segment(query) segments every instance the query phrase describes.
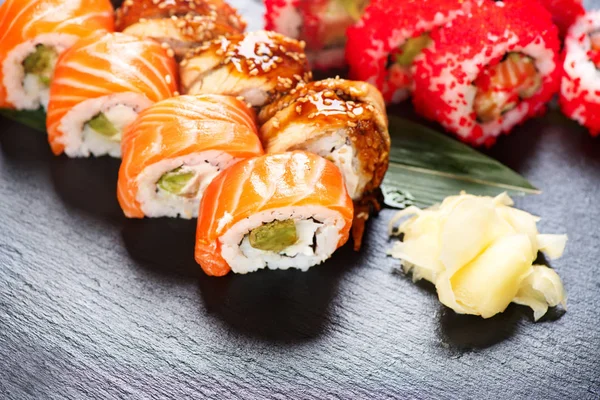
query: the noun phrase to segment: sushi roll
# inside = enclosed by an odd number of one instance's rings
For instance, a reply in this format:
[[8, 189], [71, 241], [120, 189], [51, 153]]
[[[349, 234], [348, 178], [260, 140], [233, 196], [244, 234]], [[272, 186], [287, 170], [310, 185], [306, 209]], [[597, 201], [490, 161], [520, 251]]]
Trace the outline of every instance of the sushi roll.
[[61, 57], [57, 64], [53, 83], [51, 87], [47, 118], [47, 130], [52, 151], [57, 155], [65, 153], [70, 157], [83, 157], [107, 155], [120, 158], [121, 152], [120, 141], [124, 128], [135, 120], [139, 112], [156, 102], [172, 96], [177, 93], [177, 68], [175, 60], [157, 42], [120, 33], [104, 34], [100, 33], [81, 40]]
[[588, 129], [594, 137], [600, 134], [600, 11], [592, 11], [578, 19], [571, 28], [565, 41], [564, 58], [564, 72], [561, 84], [560, 102], [563, 113]]
[[317, 154], [333, 162], [341, 170], [349, 196], [356, 202], [356, 218], [353, 234], [355, 248], [360, 248], [364, 225], [373, 205], [378, 212], [377, 193], [388, 167], [390, 146], [387, 116], [383, 99], [379, 91], [373, 86], [365, 82], [350, 81], [339, 79], [329, 79], [298, 86], [288, 95], [263, 109], [259, 115], [259, 121], [262, 125], [260, 132], [265, 150], [269, 153], [302, 150]]
[[560, 37], [565, 38], [570, 27], [581, 15], [586, 13], [581, 0], [540, 0], [543, 6], [551, 13], [554, 23], [559, 29]]
[[158, 102], [141, 113], [134, 123], [125, 131], [122, 142], [123, 156], [118, 183], [118, 200], [126, 216], [130, 218], [157, 217], [180, 217], [189, 219], [197, 216], [200, 198], [211, 181], [223, 170], [243, 159], [263, 155], [263, 150], [258, 136], [254, 111], [243, 102], [232, 97], [216, 95], [200, 95], [196, 96], [179, 96]]
[[300, 82], [308, 82], [313, 78], [308, 66], [302, 43], [274, 32], [259, 31], [245, 34], [221, 38], [197, 48], [189, 53], [186, 59], [182, 61], [180, 70], [182, 85], [182, 92], [188, 94], [200, 94], [215, 93], [227, 95], [241, 96], [253, 106], [262, 106], [271, 101], [277, 96], [288, 92]]
[[110, 0], [5, 0], [0, 6], [0, 107], [21, 110], [35, 110], [41, 107], [47, 108], [49, 93], [49, 87], [52, 80], [56, 62], [59, 56], [79, 39], [100, 30], [114, 31], [113, 10]]
[[432, 45], [423, 51], [423, 56], [417, 60], [414, 77], [415, 85], [413, 100], [417, 112], [428, 118], [436, 121], [464, 141], [476, 145], [492, 145], [501, 133], [507, 133], [518, 124], [545, 111], [545, 106], [559, 89], [561, 72], [558, 33], [549, 13], [537, 2], [497, 2], [483, 1], [468, 14], [457, 17], [451, 24], [431, 33]]
[[266, 268], [273, 269], [283, 269], [296, 268], [304, 271], [327, 260], [348, 238], [353, 215], [353, 204], [346, 191], [342, 176], [337, 168], [330, 162], [313, 154], [302, 152], [292, 152], [280, 154], [272, 154], [239, 162], [222, 173], [208, 186], [201, 202], [198, 220], [195, 254], [196, 260], [208, 275], [222, 276], [231, 271], [243, 274]]
[[420, 56], [423, 49], [431, 43], [430, 34], [439, 27], [444, 25], [463, 13], [463, 8], [470, 3], [459, 0], [380, 0], [372, 3], [367, 9], [361, 20], [355, 25], [348, 29], [348, 42], [346, 48], [346, 57], [350, 68], [349, 75], [351, 79], [364, 80], [376, 86], [382, 93], [387, 103], [398, 103], [409, 97], [413, 87], [414, 60]]
[[140, 37], [155, 39], [173, 49], [177, 57], [183, 57], [187, 50], [219, 36], [243, 33], [246, 27], [246, 23], [233, 7], [222, 0], [125, 0], [116, 13], [116, 27], [118, 31]]
[[266, 12], [266, 29], [276, 31], [292, 38], [305, 41], [307, 45], [307, 51], [312, 67], [319, 69], [337, 68], [345, 65], [344, 50], [346, 40], [346, 30], [360, 19], [362, 14], [369, 3], [369, 0], [265, 0]]

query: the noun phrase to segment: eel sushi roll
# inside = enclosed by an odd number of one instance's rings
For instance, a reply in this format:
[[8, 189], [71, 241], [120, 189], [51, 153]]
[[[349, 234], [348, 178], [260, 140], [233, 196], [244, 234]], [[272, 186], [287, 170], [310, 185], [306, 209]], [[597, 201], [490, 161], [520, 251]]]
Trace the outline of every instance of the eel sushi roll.
[[600, 11], [592, 11], [578, 19], [571, 28], [565, 41], [564, 56], [564, 72], [561, 84], [560, 104], [564, 114], [586, 127], [596, 137], [600, 132]]
[[124, 128], [135, 120], [139, 112], [156, 102], [172, 96], [177, 93], [177, 66], [175, 61], [158, 42], [119, 33], [103, 34], [99, 33], [83, 39], [62, 55], [57, 64], [51, 89], [47, 117], [47, 130], [52, 151], [57, 155], [65, 153], [70, 157], [83, 157], [107, 155], [120, 158], [121, 152], [120, 141]]
[[0, 7], [0, 99], [0, 107], [21, 110], [35, 110], [41, 107], [47, 108], [49, 93], [49, 87], [52, 80], [56, 61], [60, 55], [80, 38], [87, 36], [99, 30], [114, 31], [113, 10], [110, 0], [5, 0]]
[[341, 173], [331, 162], [312, 154], [304, 152], [291, 152], [280, 154], [272, 154], [239, 162], [222, 173], [208, 186], [201, 202], [198, 220], [195, 255], [196, 260], [208, 275], [222, 276], [231, 271], [243, 274], [261, 269], [284, 269], [295, 268], [305, 271], [312, 266], [322, 263], [347, 241], [353, 215], [353, 204], [346, 191]]
[[189, 219], [197, 216], [200, 199], [209, 184], [222, 171], [241, 160], [264, 155], [258, 135], [254, 111], [243, 102], [232, 97], [216, 95], [200, 95], [196, 96], [179, 96], [158, 102], [141, 113], [134, 123], [130, 125], [124, 134], [122, 143], [123, 157], [118, 179], [118, 200], [126, 216], [130, 218], [157, 217], [179, 217]]
[[302, 43], [274, 32], [259, 31], [241, 35], [222, 37], [193, 50], [181, 63], [180, 72], [182, 84], [182, 92], [188, 94], [202, 94], [215, 93], [227, 95], [241, 96], [253, 106], [260, 107], [282, 94], [287, 93], [299, 83], [311, 81], [312, 77]]
[[423, 57], [416, 61], [415, 84], [413, 99], [417, 112], [439, 123], [462, 140], [475, 145], [492, 145], [501, 133], [507, 133], [518, 124], [545, 111], [545, 106], [559, 89], [561, 69], [559, 58], [560, 45], [556, 26], [552, 23], [551, 16], [537, 1], [499, 2], [484, 1], [472, 8], [471, 13], [456, 18], [452, 23], [431, 33], [432, 45], [423, 51]]
[[413, 88], [414, 61], [431, 42], [430, 33], [463, 13], [463, 9], [467, 3], [460, 0], [380, 0], [372, 3], [367, 9], [361, 20], [355, 25], [348, 29], [348, 41], [346, 49], [346, 56], [350, 69], [349, 76], [353, 79], [366, 81], [376, 86], [382, 93], [387, 103], [398, 103], [408, 98]]
[[353, 235], [355, 249], [360, 248], [365, 223], [373, 205], [378, 212], [377, 193], [388, 167], [390, 146], [387, 116], [383, 99], [379, 91], [373, 86], [367, 83], [337, 79], [328, 79], [298, 86], [288, 95], [261, 110], [259, 117], [261, 138], [266, 151], [272, 153], [299, 150], [309, 151], [332, 161], [342, 172], [348, 193], [355, 202], [356, 214]]
[[543, 6], [551, 13], [554, 23], [558, 27], [561, 38], [565, 38], [570, 27], [581, 15], [586, 14], [581, 0], [540, 0]]
[[369, 0], [265, 0], [266, 12], [266, 29], [276, 31], [292, 38], [305, 41], [307, 45], [307, 51], [312, 67], [319, 69], [324, 69], [341, 67], [345, 65], [344, 50], [346, 39], [346, 30], [360, 19], [362, 14], [369, 3]]
[[116, 27], [118, 31], [140, 37], [152, 38], [170, 47], [178, 57], [183, 57], [189, 49], [220, 36], [242, 33], [246, 27], [246, 23], [233, 7], [222, 0], [125, 0], [116, 13]]

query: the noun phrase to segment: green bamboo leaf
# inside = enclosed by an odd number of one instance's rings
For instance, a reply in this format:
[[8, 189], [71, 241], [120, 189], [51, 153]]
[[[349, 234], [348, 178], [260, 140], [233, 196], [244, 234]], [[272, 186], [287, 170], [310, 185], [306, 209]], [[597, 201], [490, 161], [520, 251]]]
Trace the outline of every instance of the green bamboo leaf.
[[9, 109], [0, 109], [0, 115], [16, 121], [34, 129], [42, 132], [46, 132], [46, 114], [43, 108], [33, 111], [20, 111]]
[[529, 194], [540, 194], [539, 190], [517, 173], [499, 162], [456, 140], [417, 123], [398, 117], [390, 116], [390, 133], [392, 144], [390, 155], [390, 166], [382, 187], [386, 204], [391, 207], [402, 208], [411, 205], [426, 207], [438, 203], [448, 196], [459, 194], [462, 190], [472, 194], [494, 196], [505, 191], [514, 196], [521, 196]]

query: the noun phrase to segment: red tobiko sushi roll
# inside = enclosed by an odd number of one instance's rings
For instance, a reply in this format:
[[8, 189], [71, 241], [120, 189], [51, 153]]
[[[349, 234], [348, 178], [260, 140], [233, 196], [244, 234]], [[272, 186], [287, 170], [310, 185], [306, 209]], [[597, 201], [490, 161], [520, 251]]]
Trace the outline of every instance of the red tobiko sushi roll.
[[600, 11], [593, 11], [579, 18], [571, 28], [565, 41], [564, 56], [564, 73], [562, 78], [560, 102], [563, 113], [589, 129], [593, 136], [600, 134]]
[[456, 18], [453, 23], [431, 33], [432, 45], [423, 51], [423, 57], [416, 60], [414, 102], [417, 112], [439, 123], [465, 141], [475, 145], [491, 145], [502, 132], [508, 133], [514, 126], [545, 111], [545, 105], [559, 89], [561, 69], [559, 58], [559, 44], [557, 28], [552, 22], [550, 14], [536, 1], [522, 1], [511, 3], [482, 1], [475, 4], [469, 13]]
[[577, 19], [577, 18], [586, 13], [581, 0], [540, 0], [544, 6], [551, 14], [554, 22], [559, 29], [560, 35], [563, 39], [566, 35], [569, 28]]
[[346, 57], [350, 67], [350, 78], [357, 80], [364, 80], [378, 87], [387, 103], [395, 103], [407, 99], [412, 88], [413, 62], [430, 42], [430, 33], [463, 13], [463, 9], [468, 9], [471, 2], [460, 0], [378, 0], [372, 2], [359, 22], [348, 29], [348, 40], [346, 48]]
[[344, 55], [344, 48], [346, 41], [346, 29], [359, 20], [365, 8], [369, 4], [369, 0], [265, 0], [266, 13], [265, 18], [266, 22], [265, 29], [278, 32], [292, 38], [306, 42], [306, 53], [313, 68], [324, 69], [341, 67], [345, 64]]

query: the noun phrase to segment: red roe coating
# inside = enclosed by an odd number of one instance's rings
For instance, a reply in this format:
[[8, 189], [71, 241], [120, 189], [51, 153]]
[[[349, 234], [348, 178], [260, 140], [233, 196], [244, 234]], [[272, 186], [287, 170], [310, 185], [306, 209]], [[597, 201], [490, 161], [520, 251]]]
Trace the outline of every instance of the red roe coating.
[[563, 113], [587, 128], [594, 137], [600, 135], [600, 70], [598, 69], [600, 53], [589, 36], [600, 30], [600, 11], [594, 11], [587, 14], [576, 21], [565, 40], [564, 59], [564, 73], [562, 78], [561, 87], [560, 103]]
[[[409, 38], [416, 37], [440, 26], [454, 18], [469, 2], [461, 0], [379, 0], [371, 3], [361, 20], [354, 26], [347, 29], [348, 40], [346, 48], [346, 59], [350, 66], [350, 78], [356, 80], [363, 80], [375, 85], [382, 93], [386, 102], [394, 102], [394, 92], [403, 88], [389, 81], [388, 58], [393, 53]], [[404, 81], [402, 86], [409, 88], [411, 84], [409, 79]]]
[[271, 30], [276, 31], [277, 25], [277, 19], [280, 18], [280, 10], [281, 10], [288, 6], [294, 7], [298, 7], [300, 0], [266, 0], [265, 3], [266, 12], [265, 15], [265, 30]]
[[560, 35], [562, 38], [566, 37], [569, 28], [576, 20], [581, 15], [586, 14], [581, 0], [540, 0], [544, 6], [552, 15], [553, 20], [559, 29]]
[[[545, 105], [559, 89], [561, 70], [559, 56], [560, 43], [556, 26], [552, 23], [550, 14], [537, 2], [522, 1], [503, 3], [482, 1], [465, 16], [460, 16], [449, 25], [432, 33], [433, 47], [424, 50], [423, 57], [416, 61], [414, 101], [416, 111], [428, 118], [436, 121], [465, 141], [475, 145], [492, 145], [500, 133], [508, 133], [515, 125], [545, 112]], [[515, 110], [523, 114], [517, 118], [494, 120], [495, 126], [478, 123], [472, 104], [476, 91], [472, 84], [485, 68], [498, 64], [508, 52], [524, 53], [536, 60], [543, 59], [546, 70], [542, 75], [542, 86], [536, 94], [522, 101]], [[540, 48], [543, 54], [533, 54], [532, 47]], [[447, 94], [453, 92], [457, 95], [453, 98]]]

